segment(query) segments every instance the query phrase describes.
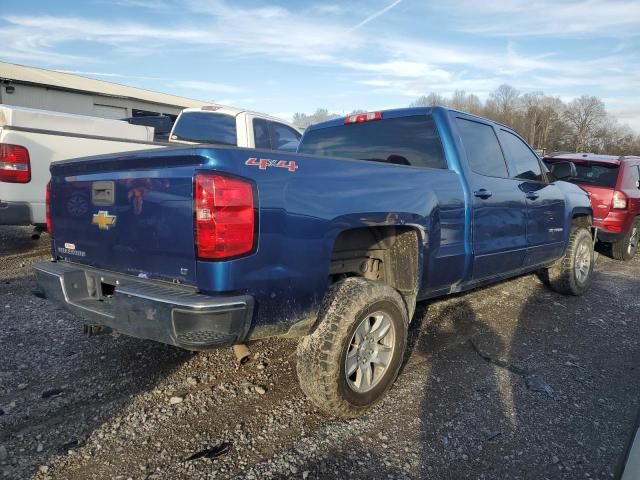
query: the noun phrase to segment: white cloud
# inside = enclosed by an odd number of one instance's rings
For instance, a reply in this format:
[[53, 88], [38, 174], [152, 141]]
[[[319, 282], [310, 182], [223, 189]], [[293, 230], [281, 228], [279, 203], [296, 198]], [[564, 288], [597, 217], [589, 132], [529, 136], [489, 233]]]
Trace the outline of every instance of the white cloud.
[[207, 93], [222, 93], [226, 94], [243, 92], [245, 89], [232, 85], [223, 84], [204, 81], [185, 81], [181, 80], [172, 83], [173, 86], [206, 92]]
[[463, 0], [456, 2], [444, 2], [430, 5], [430, 7], [456, 16], [458, 29], [465, 32], [489, 35], [514, 37], [519, 36], [556, 36], [560, 37], [577, 36], [590, 36], [595, 35], [613, 37], [640, 36], [640, 3], [636, 0], [573, 0], [559, 2], [555, 0], [496, 0], [492, 2], [479, 2], [475, 0]]
[[440, 81], [445, 81], [450, 79], [452, 75], [447, 71], [422, 62], [402, 60], [393, 60], [388, 62], [372, 63], [347, 61], [342, 63], [343, 66], [354, 70], [367, 72], [394, 77], [404, 77], [413, 78], [417, 77], [428, 78]]
[[[603, 92], [622, 99], [632, 87], [640, 85], [640, 65], [633, 38], [613, 41], [609, 53], [582, 52], [583, 58], [577, 58], [559, 41], [551, 47], [531, 48], [531, 39], [517, 38], [523, 35], [553, 35], [578, 34], [582, 30], [607, 36], [611, 31], [626, 32], [632, 24], [639, 33], [640, 1], [573, 0], [560, 4], [546, 0], [497, 0], [488, 4], [469, 0], [456, 3], [429, 3], [428, 9], [449, 15], [452, 27], [474, 32], [499, 39], [460, 43], [467, 36], [447, 42], [432, 40], [436, 35], [425, 36], [417, 40], [391, 28], [382, 35], [371, 35], [362, 27], [373, 21], [384, 25], [384, 14], [399, 5], [400, 0], [377, 0], [378, 5], [389, 4], [377, 12], [363, 12], [361, 4], [333, 3], [294, 8], [261, 4], [257, 7], [239, 6], [226, 0], [116, 0], [120, 8], [151, 9], [153, 21], [130, 15], [136, 20], [106, 20], [76, 16], [30, 15], [0, 15], [0, 43], [4, 46], [0, 56], [11, 60], [53, 66], [88, 75], [118, 78], [132, 76], [109, 72], [106, 66], [117, 56], [163, 56], [214, 53], [230, 60], [241, 59], [248, 66], [254, 59], [275, 61], [281, 64], [316, 67], [309, 75], [335, 75], [336, 86], [330, 98], [352, 98], [340, 85], [358, 85], [387, 98], [416, 97], [433, 91], [447, 95], [460, 88], [483, 97], [502, 83], [510, 83], [523, 91], [542, 90], [551, 95], [561, 95]], [[160, 77], [136, 77], [164, 81], [167, 86], [199, 91], [234, 102], [251, 103], [240, 86], [192, 79], [164, 79]], [[68, 54], [78, 43], [106, 54], [89, 57]], [[249, 86], [253, 80], [263, 90], [279, 89], [279, 82], [259, 78], [242, 80]], [[405, 21], [412, 22], [419, 6], [413, 3]], [[168, 77], [175, 73], [167, 65]]]

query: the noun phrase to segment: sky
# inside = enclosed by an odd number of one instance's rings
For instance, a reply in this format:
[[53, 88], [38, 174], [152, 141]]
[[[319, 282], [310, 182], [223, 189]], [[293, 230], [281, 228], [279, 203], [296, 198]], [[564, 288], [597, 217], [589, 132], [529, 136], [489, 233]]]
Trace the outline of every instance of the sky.
[[321, 107], [337, 113], [404, 107], [422, 95], [432, 92], [448, 95], [459, 88], [484, 99], [503, 82], [524, 92], [541, 91], [568, 101], [583, 94], [599, 96], [609, 111], [640, 134], [640, 0], [496, 0], [485, 2], [475, 0], [443, 1], [413, 0], [288, 1], [252, 0], [60, 0], [4, 2], [0, 11], [0, 60], [74, 73], [113, 82], [265, 112], [289, 119], [296, 112], [310, 113]]

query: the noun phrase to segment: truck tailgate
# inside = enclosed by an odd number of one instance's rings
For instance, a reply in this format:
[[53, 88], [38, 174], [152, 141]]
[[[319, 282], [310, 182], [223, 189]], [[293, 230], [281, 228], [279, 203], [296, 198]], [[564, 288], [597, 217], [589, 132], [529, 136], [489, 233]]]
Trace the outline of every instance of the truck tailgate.
[[168, 151], [116, 157], [101, 157], [91, 160], [62, 162], [52, 166], [51, 199], [51, 218], [53, 226], [54, 254], [57, 258], [98, 268], [141, 277], [195, 285], [196, 277], [196, 258], [194, 245], [193, 182], [194, 170], [207, 160], [184, 148], [178, 155]]

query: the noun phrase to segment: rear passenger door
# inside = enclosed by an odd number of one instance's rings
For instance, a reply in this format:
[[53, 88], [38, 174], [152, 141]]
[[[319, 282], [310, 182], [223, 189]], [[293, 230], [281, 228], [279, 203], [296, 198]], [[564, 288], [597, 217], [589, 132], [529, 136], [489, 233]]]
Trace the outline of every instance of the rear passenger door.
[[456, 121], [466, 155], [468, 170], [467, 176], [470, 185], [472, 197], [472, 226], [474, 261], [472, 279], [478, 280], [495, 276], [516, 270], [522, 267], [524, 263], [527, 245], [525, 228], [527, 208], [523, 193], [519, 188], [520, 181], [511, 178], [493, 126], [474, 119], [457, 117]]
[[522, 139], [508, 130], [500, 129], [498, 134], [512, 177], [518, 181], [518, 188], [523, 192], [527, 206], [526, 236], [528, 249], [525, 264], [529, 266], [546, 262], [561, 256], [564, 248], [564, 237], [565, 199], [562, 191], [555, 183], [549, 183], [538, 157]]

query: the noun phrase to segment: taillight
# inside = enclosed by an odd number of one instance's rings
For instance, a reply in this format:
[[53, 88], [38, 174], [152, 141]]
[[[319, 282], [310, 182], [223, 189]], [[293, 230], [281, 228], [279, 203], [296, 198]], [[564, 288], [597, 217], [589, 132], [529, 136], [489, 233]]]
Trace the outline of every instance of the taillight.
[[364, 123], [369, 121], [373, 121], [382, 120], [382, 112], [369, 112], [369, 113], [353, 115], [347, 116], [345, 119], [344, 124]]
[[627, 207], [627, 199], [623, 192], [617, 191], [615, 191], [613, 195], [612, 206], [615, 209], [626, 209]]
[[29, 153], [27, 149], [21, 146], [6, 144], [0, 144], [0, 181], [11, 183], [29, 183], [31, 179], [31, 174]]
[[52, 189], [51, 181], [47, 182], [45, 198], [46, 208], [46, 229], [49, 234], [53, 239], [53, 233], [51, 217], [51, 187]]
[[198, 258], [203, 259], [219, 259], [238, 256], [252, 251], [254, 247], [255, 227], [254, 196], [253, 186], [248, 182], [212, 173], [196, 173], [194, 185], [194, 196], [196, 247]]

